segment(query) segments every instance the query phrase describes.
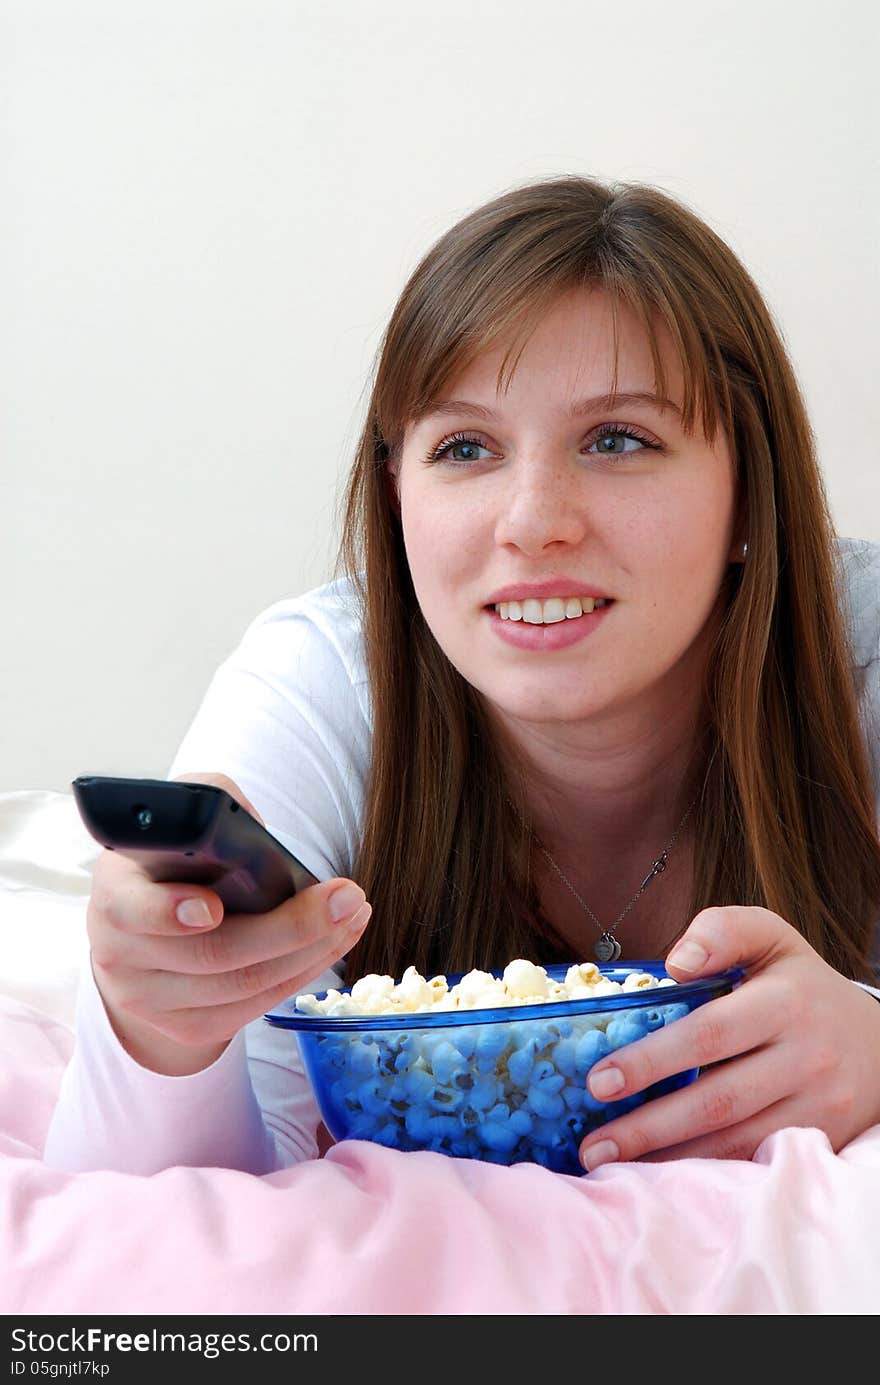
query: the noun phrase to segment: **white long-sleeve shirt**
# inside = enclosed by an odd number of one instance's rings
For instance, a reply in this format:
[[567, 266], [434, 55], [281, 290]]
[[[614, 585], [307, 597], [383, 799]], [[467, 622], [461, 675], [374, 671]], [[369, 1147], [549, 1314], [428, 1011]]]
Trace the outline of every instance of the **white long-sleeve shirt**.
[[[209, 772], [224, 774], [239, 785], [274, 834], [319, 881], [352, 876], [370, 753], [372, 717], [361, 630], [350, 580], [344, 578], [271, 605], [250, 624], [237, 648], [218, 669], [167, 774], [169, 778]], [[210, 1068], [188, 1076], [163, 1076], [142, 1067], [123, 1049], [110, 1024], [90, 968], [85, 969], [80, 990], [74, 1054], [64, 1076], [45, 1149], [45, 1162], [66, 1170], [110, 1169], [145, 1174], [176, 1165], [230, 1167], [261, 1174], [316, 1156], [319, 1112], [302, 1064], [295, 1034], [257, 1019], [240, 1031]], [[880, 822], [880, 544], [842, 538], [837, 541], [845, 575], [846, 619], [851, 633], [862, 724], [870, 754]], [[316, 992], [344, 984], [344, 962], [308, 984]], [[878, 927], [876, 963], [880, 987], [880, 931]], [[294, 1008], [292, 998], [276, 1009]]]

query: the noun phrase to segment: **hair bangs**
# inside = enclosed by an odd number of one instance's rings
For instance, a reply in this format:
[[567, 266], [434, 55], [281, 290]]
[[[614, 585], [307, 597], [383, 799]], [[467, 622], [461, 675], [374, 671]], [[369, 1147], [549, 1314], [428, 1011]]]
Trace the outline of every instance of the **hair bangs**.
[[713, 364], [722, 386], [722, 396], [719, 400], [712, 378], [713, 372], [707, 357], [707, 343], [685, 297], [676, 291], [666, 292], [663, 287], [633, 276], [619, 279], [614, 274], [605, 285], [611, 299], [614, 330], [614, 379], [612, 389], [616, 392], [619, 351], [618, 313], [621, 300], [635, 313], [649, 342], [657, 392], [668, 397], [667, 380], [659, 338], [659, 324], [666, 328], [677, 355], [683, 379], [682, 426], [686, 434], [693, 435], [699, 423], [703, 434], [710, 444], [714, 442], [717, 430], [719, 407], [724, 411], [726, 429], [730, 431], [732, 424], [725, 368], [719, 352], [709, 344], [708, 349], [714, 358]]

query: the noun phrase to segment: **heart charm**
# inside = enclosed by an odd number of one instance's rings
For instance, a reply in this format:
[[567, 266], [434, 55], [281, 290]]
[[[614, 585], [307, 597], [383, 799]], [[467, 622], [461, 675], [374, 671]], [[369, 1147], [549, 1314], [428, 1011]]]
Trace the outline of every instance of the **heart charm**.
[[621, 955], [621, 945], [613, 935], [606, 931], [595, 944], [594, 954], [597, 961], [601, 963], [615, 962]]

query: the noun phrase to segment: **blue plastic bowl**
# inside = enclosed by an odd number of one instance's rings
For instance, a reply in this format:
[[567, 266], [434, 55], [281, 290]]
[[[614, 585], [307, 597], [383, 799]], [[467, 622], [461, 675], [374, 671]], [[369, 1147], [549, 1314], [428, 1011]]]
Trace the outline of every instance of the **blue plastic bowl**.
[[[596, 998], [477, 1010], [335, 1018], [276, 1012], [265, 1015], [270, 1024], [296, 1031], [303, 1059], [325, 1125], [335, 1140], [363, 1139], [403, 1151], [428, 1150], [507, 1165], [528, 1160], [566, 1174], [582, 1174], [578, 1151], [581, 1139], [607, 1121], [654, 1098], [687, 1085], [698, 1076], [698, 1067], [669, 1077], [630, 1097], [610, 1102], [597, 1101], [586, 1088], [586, 1073], [605, 1055], [733, 990], [743, 979], [742, 969], [736, 968], [685, 984]], [[661, 980], [668, 975], [660, 962], [599, 967], [605, 978], [622, 983], [631, 972], [646, 972]], [[550, 979], [563, 981], [568, 965], [547, 966]], [[451, 988], [460, 974], [447, 977]]]

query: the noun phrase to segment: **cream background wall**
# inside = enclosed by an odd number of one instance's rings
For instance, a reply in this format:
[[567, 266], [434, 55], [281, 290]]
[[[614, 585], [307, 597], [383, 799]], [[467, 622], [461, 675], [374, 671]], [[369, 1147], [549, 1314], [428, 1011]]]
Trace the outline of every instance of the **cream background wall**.
[[261, 608], [329, 579], [338, 529], [335, 509], [361, 424], [375, 351], [401, 286], [430, 243], [466, 211], [523, 180], [569, 173], [654, 183], [684, 200], [724, 237], [754, 274], [782, 328], [808, 399], [838, 532], [880, 540], [880, 411], [876, 381], [880, 196], [879, 8], [870, 1], [676, 0], [601, 5], [585, 0], [369, 0], [336, 4], [245, 0], [8, 0], [0, 4], [0, 445], [0, 589], [4, 606], [0, 665], [0, 789], [65, 788], [78, 772], [164, 775], [212, 672]]

